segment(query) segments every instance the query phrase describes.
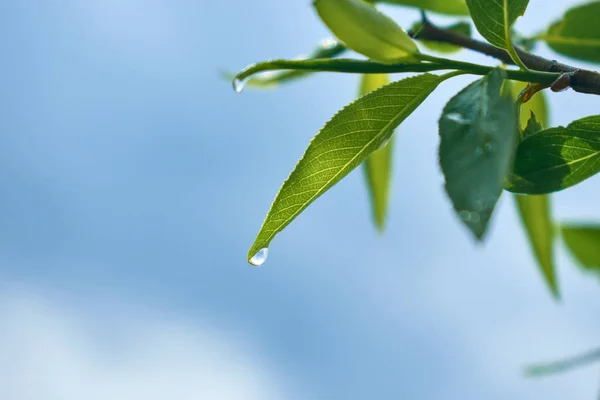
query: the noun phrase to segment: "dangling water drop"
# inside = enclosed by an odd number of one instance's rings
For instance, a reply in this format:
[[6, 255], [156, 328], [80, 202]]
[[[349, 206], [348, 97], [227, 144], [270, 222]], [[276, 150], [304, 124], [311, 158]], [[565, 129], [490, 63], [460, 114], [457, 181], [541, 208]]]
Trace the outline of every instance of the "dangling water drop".
[[232, 82], [233, 88], [236, 93], [241, 93], [243, 90], [248, 78], [244, 79], [240, 79], [236, 77], [237, 78], [234, 78]]
[[267, 260], [268, 254], [268, 248], [261, 248], [256, 254], [250, 258], [249, 263], [253, 265], [254, 266], [260, 266]]
[[333, 47], [337, 46], [338, 42], [336, 39], [332, 38], [328, 38], [328, 39], [321, 40], [319, 44], [322, 48], [327, 49], [333, 48]]
[[390, 142], [391, 138], [391, 136], [389, 137], [383, 141], [381, 143], [378, 147], [377, 150], [378, 148], [378, 150], [383, 148]]

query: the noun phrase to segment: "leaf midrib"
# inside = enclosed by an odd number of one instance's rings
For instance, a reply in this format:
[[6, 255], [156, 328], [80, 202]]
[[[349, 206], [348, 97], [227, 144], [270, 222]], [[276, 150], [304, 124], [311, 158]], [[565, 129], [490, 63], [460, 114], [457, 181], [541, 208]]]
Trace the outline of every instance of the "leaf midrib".
[[512, 47], [512, 43], [510, 37], [509, 15], [508, 10], [508, 0], [503, 0], [504, 9], [503, 9], [504, 31], [504, 38], [507, 48]]

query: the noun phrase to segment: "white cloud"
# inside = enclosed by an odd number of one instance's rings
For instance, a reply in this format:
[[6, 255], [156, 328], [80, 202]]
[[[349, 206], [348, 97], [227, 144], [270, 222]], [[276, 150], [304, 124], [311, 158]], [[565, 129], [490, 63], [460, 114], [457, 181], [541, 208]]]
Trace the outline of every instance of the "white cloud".
[[224, 333], [193, 326], [161, 317], [142, 317], [138, 310], [95, 310], [84, 313], [74, 311], [74, 307], [59, 306], [44, 296], [33, 296], [30, 291], [3, 290], [4, 294], [0, 297], [0, 398], [15, 400], [120, 400], [165, 400], [207, 399], [212, 400], [262, 400], [290, 398], [289, 393], [283, 394], [288, 388], [279, 376], [265, 366], [265, 362], [250, 351], [248, 346]]

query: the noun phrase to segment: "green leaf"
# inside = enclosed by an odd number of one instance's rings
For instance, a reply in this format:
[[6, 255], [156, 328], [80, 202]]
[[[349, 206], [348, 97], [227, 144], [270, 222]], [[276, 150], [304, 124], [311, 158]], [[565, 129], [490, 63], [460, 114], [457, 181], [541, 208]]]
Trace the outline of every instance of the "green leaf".
[[[389, 196], [389, 191], [391, 179], [393, 140], [392, 136], [388, 143], [380, 149], [373, 152], [366, 160], [363, 164], [365, 173], [366, 180], [370, 196], [373, 216], [375, 224], [379, 231], [383, 231], [384, 227]], [[360, 89], [360, 95], [363, 96], [389, 83], [389, 77], [385, 74], [367, 74], [362, 77]]]
[[[544, 127], [549, 127], [549, 117], [547, 101], [543, 91], [538, 91], [525, 103], [521, 104], [520, 113], [520, 129], [526, 129], [530, 121], [532, 112], [537, 117], [537, 121]], [[518, 97], [519, 93], [527, 88], [528, 84], [525, 82], [512, 81], [514, 99]]]
[[597, 22], [600, 15], [600, 1], [596, 1], [591, 3], [582, 5], [571, 9], [564, 15], [563, 19], [550, 26], [547, 32], [537, 38], [545, 41], [554, 51], [572, 58], [587, 61], [596, 62], [600, 62], [600, 24]]
[[[548, 195], [522, 195], [514, 194], [517, 210], [541, 272], [551, 292], [555, 298], [559, 298], [558, 284], [556, 276], [556, 268], [554, 262], [554, 248], [555, 232], [550, 209], [550, 199]], [[548, 119], [547, 104], [543, 91], [538, 91], [526, 103], [521, 104], [520, 119], [520, 125], [523, 130], [522, 137], [526, 138], [548, 126]], [[513, 97], [517, 99], [520, 93], [528, 87], [528, 83], [512, 81]], [[540, 123], [535, 116], [540, 115]]]
[[529, 0], [466, 0], [470, 13], [476, 27], [483, 37], [495, 46], [507, 50], [517, 65], [522, 65], [514, 49], [511, 38], [511, 28], [517, 18], [525, 13]]
[[351, 49], [372, 59], [387, 63], [415, 60], [415, 55], [419, 52], [416, 44], [392, 19], [380, 12], [372, 5], [362, 0], [315, 0], [314, 5], [321, 19], [335, 35]]
[[543, 130], [543, 125], [538, 121], [536, 116], [534, 112], [530, 110], [530, 117], [527, 123], [527, 126], [523, 129], [522, 134], [522, 138], [526, 138], [542, 130]]
[[561, 231], [564, 241], [571, 253], [585, 269], [587, 271], [595, 274], [600, 278], [600, 225], [584, 225], [562, 224]]
[[442, 14], [453, 15], [470, 15], [464, 0], [380, 0], [380, 2], [398, 5], [404, 5], [418, 8]]
[[587, 179], [600, 171], [600, 116], [591, 116], [573, 122], [566, 127], [559, 127], [546, 129], [524, 139], [518, 146], [514, 167], [507, 190], [518, 193], [533, 194], [543, 194], [558, 191], [575, 185]]
[[467, 5], [476, 27], [483, 37], [496, 47], [507, 49], [510, 45], [510, 29], [518, 17], [524, 14], [530, 0], [466, 0]]
[[423, 74], [392, 83], [368, 94], [345, 107], [328, 122], [312, 140], [305, 153], [279, 191], [248, 255], [250, 260], [259, 250], [267, 247], [275, 235], [283, 229], [310, 204], [365, 160], [370, 155], [389, 140], [395, 128], [419, 106], [442, 81], [457, 74], [448, 74], [441, 76]]
[[557, 299], [559, 295], [556, 274], [556, 269], [554, 264], [553, 247], [555, 235], [554, 230], [554, 226], [551, 217], [549, 196], [545, 195], [515, 195], [515, 199], [522, 223], [528, 236], [528, 239], [541, 270], [542, 274], [552, 293]]
[[525, 373], [530, 376], [535, 377], [567, 372], [577, 368], [580, 368], [600, 361], [600, 348], [598, 348], [575, 356], [550, 363], [534, 365], [527, 368]]
[[[271, 88], [283, 83], [293, 81], [311, 74], [315, 71], [291, 70], [293, 71], [269, 71], [254, 77], [245, 82], [244, 86], [248, 87], [263, 88]], [[343, 53], [347, 48], [339, 41], [332, 39], [321, 41], [315, 49], [310, 54], [298, 57], [296, 60], [303, 60], [326, 59], [335, 57]], [[235, 78], [235, 74], [224, 72], [223, 76], [230, 81]]]
[[504, 183], [512, 163], [515, 144], [518, 138], [517, 108], [510, 97], [501, 95], [501, 88], [507, 72], [496, 68], [485, 77], [468, 86], [451, 99], [444, 109], [439, 121], [440, 143], [440, 164], [446, 180], [445, 188], [459, 216], [476, 237], [482, 239], [496, 203], [502, 192]]
[[[420, 43], [426, 48], [430, 50], [435, 51], [439, 53], [448, 54], [454, 53], [462, 50], [462, 47], [446, 43], [434, 41], [420, 40]], [[467, 22], [459, 22], [452, 25], [442, 29], [461, 34], [468, 36], [471, 36], [471, 25]], [[418, 33], [419, 30], [423, 23], [418, 22], [414, 24], [411, 30]]]

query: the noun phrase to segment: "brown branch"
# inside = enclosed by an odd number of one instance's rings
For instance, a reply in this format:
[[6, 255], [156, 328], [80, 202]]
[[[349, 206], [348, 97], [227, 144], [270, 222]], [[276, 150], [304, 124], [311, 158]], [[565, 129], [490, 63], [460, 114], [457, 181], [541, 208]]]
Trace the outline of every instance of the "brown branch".
[[[600, 73], [594, 71], [582, 69], [550, 60], [544, 58], [517, 48], [515, 48], [520, 58], [529, 69], [547, 72], [564, 73], [568, 73], [570, 77], [570, 81], [569, 86], [578, 92], [583, 93], [600, 95]], [[412, 38], [451, 44], [468, 49], [496, 58], [507, 64], [514, 64], [509, 54], [504, 50], [496, 47], [488, 43], [477, 40], [465, 35], [436, 27], [432, 23], [425, 19], [419, 30], [408, 32]]]

